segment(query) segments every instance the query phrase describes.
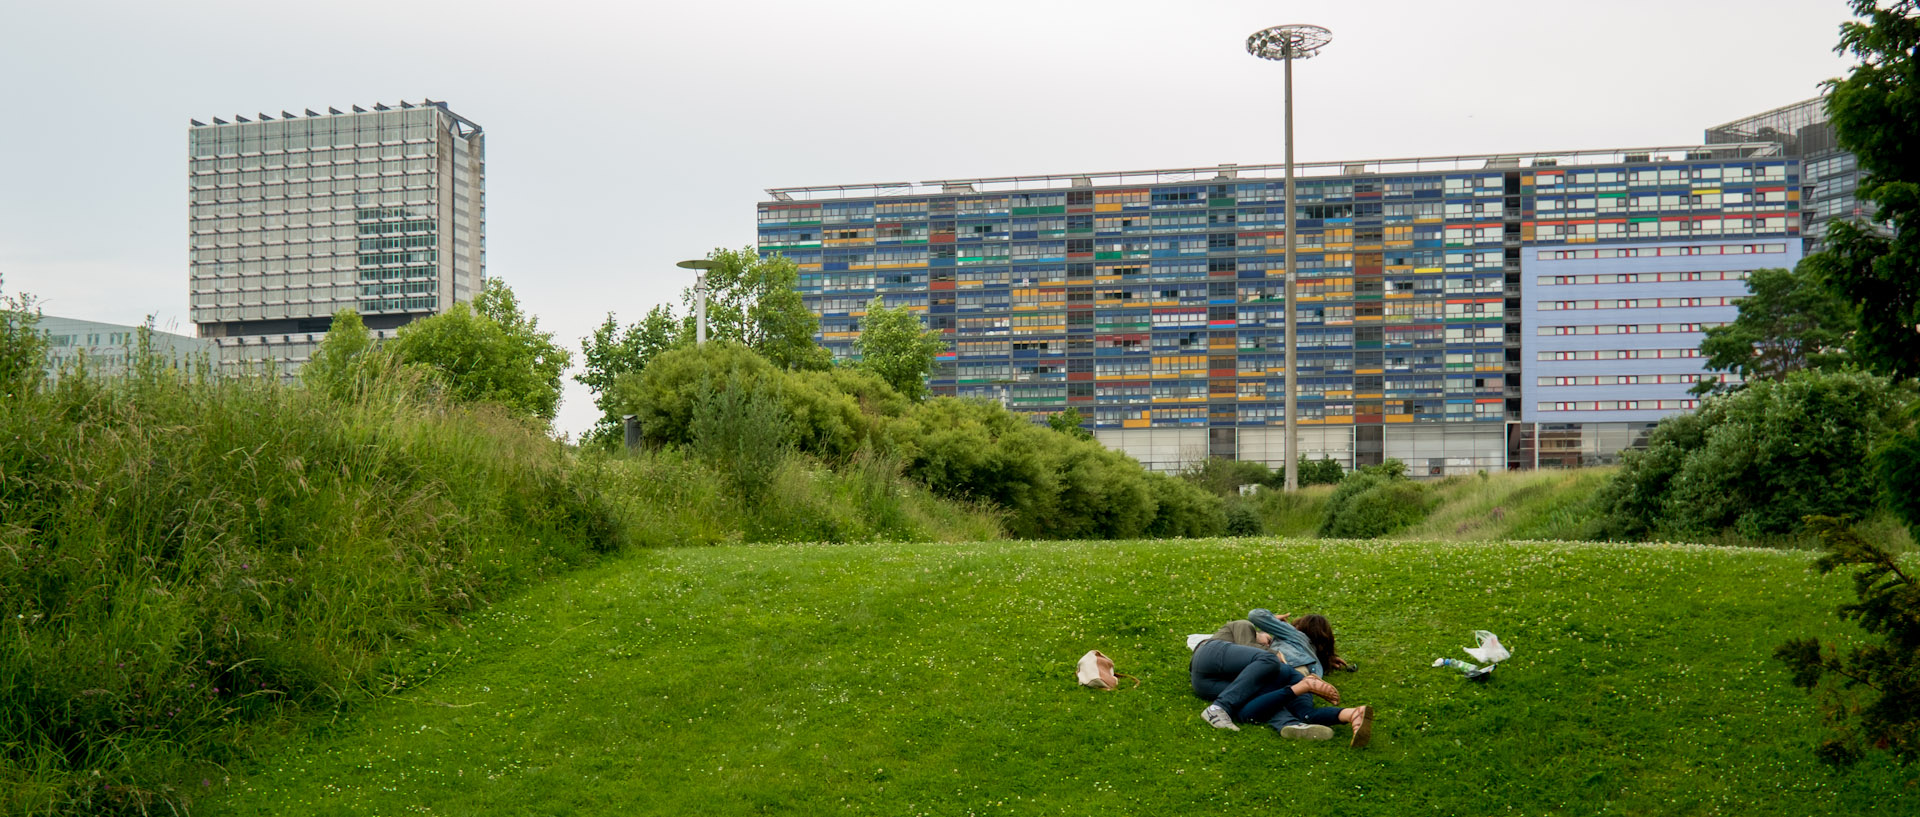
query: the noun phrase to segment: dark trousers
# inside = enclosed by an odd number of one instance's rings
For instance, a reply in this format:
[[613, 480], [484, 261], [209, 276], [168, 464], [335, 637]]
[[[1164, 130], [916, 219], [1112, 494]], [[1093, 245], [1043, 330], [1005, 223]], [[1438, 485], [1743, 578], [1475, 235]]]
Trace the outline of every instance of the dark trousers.
[[1297, 722], [1333, 726], [1339, 725], [1341, 708], [1315, 706], [1312, 694], [1296, 694], [1288, 687], [1259, 695], [1248, 701], [1234, 715], [1235, 719], [1250, 722], [1265, 722], [1276, 729]]
[[1196, 647], [1190, 666], [1191, 684], [1196, 695], [1221, 707], [1238, 720], [1242, 719], [1239, 714], [1248, 703], [1261, 696], [1283, 690], [1292, 695], [1290, 687], [1305, 678], [1299, 672], [1283, 663], [1271, 652], [1263, 649], [1222, 641], [1208, 640]]

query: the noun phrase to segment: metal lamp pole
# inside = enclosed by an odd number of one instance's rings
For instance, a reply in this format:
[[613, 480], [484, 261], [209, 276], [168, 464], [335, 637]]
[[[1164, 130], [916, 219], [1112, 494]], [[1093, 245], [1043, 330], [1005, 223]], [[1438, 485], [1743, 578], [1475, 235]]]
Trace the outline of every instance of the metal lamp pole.
[[1272, 27], [1256, 32], [1247, 39], [1247, 52], [1258, 58], [1281, 61], [1285, 67], [1284, 105], [1285, 173], [1284, 242], [1285, 294], [1286, 316], [1284, 330], [1285, 365], [1286, 371], [1284, 406], [1284, 465], [1285, 491], [1298, 491], [1298, 467], [1296, 415], [1297, 385], [1297, 351], [1296, 326], [1298, 315], [1296, 300], [1296, 229], [1293, 136], [1292, 66], [1294, 60], [1307, 59], [1317, 55], [1331, 40], [1330, 31], [1324, 27], [1302, 24], [1292, 24]]
[[696, 346], [703, 346], [706, 339], [706, 314], [707, 296], [706, 271], [718, 267], [718, 262], [707, 259], [697, 259], [677, 262], [676, 267], [696, 270], [696, 279], [694, 289], [696, 297]]

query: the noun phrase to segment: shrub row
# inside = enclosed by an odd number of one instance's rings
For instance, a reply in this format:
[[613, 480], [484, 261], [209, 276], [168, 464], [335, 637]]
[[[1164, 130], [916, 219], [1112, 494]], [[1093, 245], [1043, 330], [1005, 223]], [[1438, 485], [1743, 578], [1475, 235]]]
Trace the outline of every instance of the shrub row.
[[1889, 437], [1903, 407], [1912, 400], [1911, 388], [1891, 386], [1886, 379], [1859, 372], [1802, 371], [1779, 381], [1755, 380], [1736, 392], [1709, 399], [1698, 411], [1664, 418], [1653, 430], [1645, 450], [1627, 453], [1620, 474], [1595, 495], [1596, 518], [1587, 532], [1589, 538], [1637, 540], [1666, 536], [1701, 537], [1731, 531], [1750, 538], [1796, 533], [1807, 516], [1867, 518], [1879, 507], [1881, 482], [1875, 471], [1875, 450]]
[[[1188, 482], [1149, 472], [1132, 459], [1081, 437], [1038, 425], [996, 403], [942, 398], [911, 404], [874, 376], [854, 370], [790, 371], [777, 369], [749, 350], [733, 344], [717, 342], [663, 353], [643, 371], [623, 377], [615, 386], [621, 404], [640, 420], [644, 439], [655, 446], [683, 446], [698, 450], [750, 448], [758, 454], [717, 456], [724, 470], [768, 471], [777, 461], [776, 451], [791, 450], [835, 466], [860, 458], [897, 464], [901, 473], [940, 497], [987, 504], [1005, 510], [1007, 531], [1020, 537], [1085, 538], [1216, 535], [1226, 529], [1222, 500]], [[741, 473], [740, 484], [765, 478]]]

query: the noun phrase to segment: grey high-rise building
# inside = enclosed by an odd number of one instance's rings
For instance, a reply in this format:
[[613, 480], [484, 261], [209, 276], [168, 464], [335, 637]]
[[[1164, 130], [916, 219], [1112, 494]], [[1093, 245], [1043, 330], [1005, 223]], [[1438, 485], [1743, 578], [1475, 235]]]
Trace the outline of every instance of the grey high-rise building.
[[290, 375], [309, 358], [339, 310], [354, 309], [378, 336], [472, 298], [484, 277], [484, 143], [482, 127], [451, 111], [442, 101], [339, 112], [267, 115], [192, 123], [189, 135], [190, 316], [202, 336], [217, 346], [221, 363], [236, 367], [267, 362]]
[[1817, 251], [1823, 243], [1829, 221], [1870, 221], [1873, 215], [1872, 205], [1856, 198], [1859, 185], [1865, 175], [1852, 154], [1841, 148], [1828, 118], [1824, 97], [1816, 97], [1707, 129], [1705, 138], [1708, 144], [1771, 142], [1779, 145], [1783, 155], [1801, 158], [1804, 169], [1801, 192], [1802, 233], [1808, 252]]

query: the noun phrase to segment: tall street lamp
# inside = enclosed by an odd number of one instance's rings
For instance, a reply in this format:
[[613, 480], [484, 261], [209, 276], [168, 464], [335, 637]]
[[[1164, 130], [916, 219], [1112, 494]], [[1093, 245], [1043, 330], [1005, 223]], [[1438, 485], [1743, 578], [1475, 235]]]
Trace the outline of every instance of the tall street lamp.
[[696, 270], [696, 279], [694, 288], [696, 305], [696, 337], [698, 346], [703, 346], [706, 338], [706, 315], [707, 295], [706, 272], [719, 266], [718, 262], [708, 259], [696, 259], [677, 262], [676, 267]]
[[1302, 24], [1290, 24], [1267, 28], [1252, 34], [1245, 43], [1248, 52], [1258, 58], [1281, 61], [1285, 65], [1284, 78], [1285, 205], [1284, 210], [1285, 321], [1284, 336], [1286, 376], [1284, 406], [1284, 465], [1285, 491], [1298, 491], [1296, 404], [1298, 388], [1296, 325], [1297, 321], [1295, 248], [1296, 230], [1293, 136], [1292, 61], [1307, 59], [1317, 55], [1331, 40], [1330, 31], [1324, 27]]

